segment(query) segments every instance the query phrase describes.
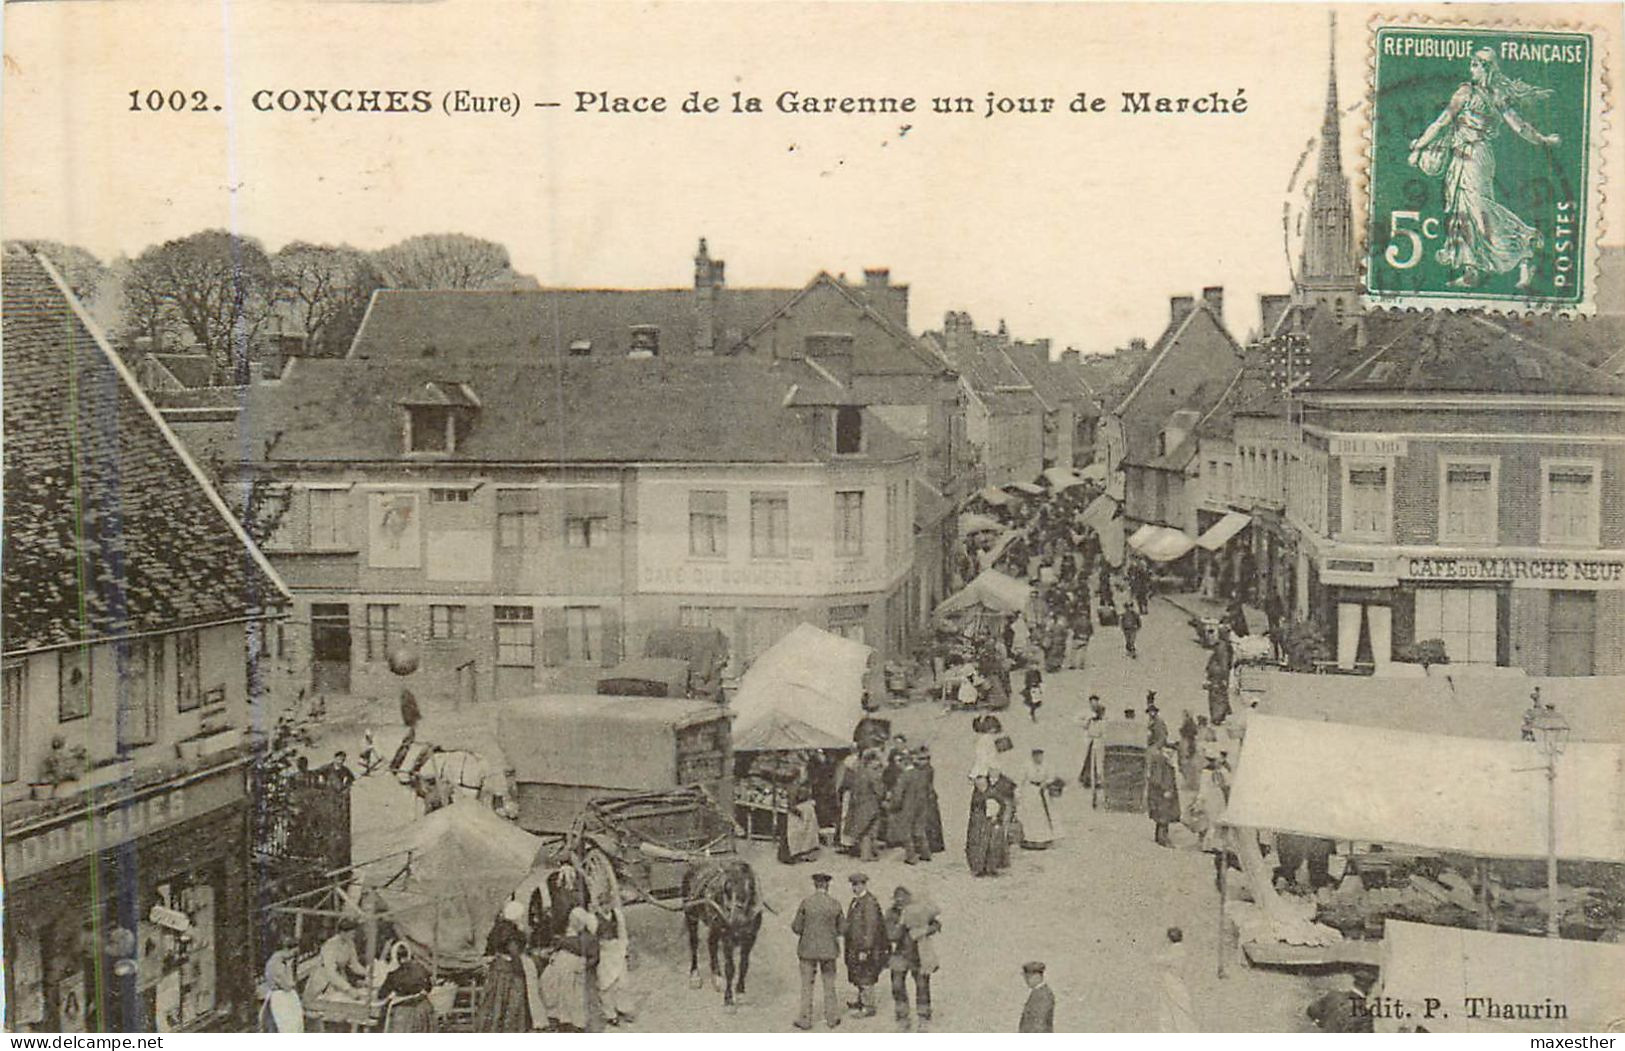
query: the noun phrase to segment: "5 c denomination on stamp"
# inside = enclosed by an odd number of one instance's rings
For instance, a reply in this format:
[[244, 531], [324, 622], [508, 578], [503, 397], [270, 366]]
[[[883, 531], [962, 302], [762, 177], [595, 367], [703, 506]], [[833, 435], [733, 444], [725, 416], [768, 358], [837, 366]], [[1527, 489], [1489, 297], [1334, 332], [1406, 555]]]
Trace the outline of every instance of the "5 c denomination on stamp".
[[1602, 161], [1597, 128], [1601, 71], [1589, 32], [1401, 23], [1375, 28], [1369, 156], [1366, 300], [1369, 305], [1584, 313], [1591, 312]]

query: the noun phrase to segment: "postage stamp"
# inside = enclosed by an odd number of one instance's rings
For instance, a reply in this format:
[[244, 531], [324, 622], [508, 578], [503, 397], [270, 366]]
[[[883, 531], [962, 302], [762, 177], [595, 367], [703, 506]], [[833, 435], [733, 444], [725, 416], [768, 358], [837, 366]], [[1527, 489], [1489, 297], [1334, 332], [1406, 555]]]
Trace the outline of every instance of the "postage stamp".
[[1375, 26], [1367, 168], [1368, 226], [1365, 301], [1374, 306], [1469, 308], [1580, 314], [1591, 313], [1603, 174], [1600, 125], [1601, 71], [1592, 34], [1582, 31], [1423, 24]]

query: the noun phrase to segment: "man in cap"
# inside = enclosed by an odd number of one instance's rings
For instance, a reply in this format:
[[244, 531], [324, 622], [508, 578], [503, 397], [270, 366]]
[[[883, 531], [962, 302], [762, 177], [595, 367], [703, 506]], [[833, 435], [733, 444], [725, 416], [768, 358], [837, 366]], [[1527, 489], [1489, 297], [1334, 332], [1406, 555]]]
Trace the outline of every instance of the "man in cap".
[[877, 1013], [874, 989], [889, 952], [883, 911], [869, 888], [867, 874], [855, 871], [849, 878], [853, 897], [843, 920], [844, 954], [849, 980], [856, 990], [856, 1001], [848, 1004], [855, 1016], [872, 1017]]
[[1028, 961], [1022, 968], [1025, 981], [1030, 991], [1022, 1012], [1018, 1026], [1018, 1033], [1050, 1033], [1054, 1031], [1054, 997], [1045, 980], [1045, 964], [1040, 961]]
[[915, 1012], [921, 1032], [928, 1029], [932, 1015], [930, 980], [937, 967], [935, 937], [941, 930], [938, 912], [929, 902], [917, 901], [905, 886], [895, 887], [893, 901], [885, 916], [887, 935], [891, 946], [890, 965], [893, 996], [897, 1029], [906, 1032], [913, 1028], [908, 993], [908, 978], [912, 975], [915, 982]]
[[1167, 746], [1169, 739], [1169, 732], [1166, 724], [1160, 717], [1160, 710], [1156, 702], [1156, 690], [1147, 691], [1146, 702], [1146, 710], [1148, 721], [1148, 748], [1155, 750]]
[[830, 874], [819, 872], [812, 875], [813, 892], [801, 901], [790, 927], [799, 938], [797, 950], [800, 974], [801, 1008], [793, 1026], [804, 1031], [811, 1028], [814, 987], [821, 974], [823, 983], [825, 1021], [831, 1029], [840, 1025], [841, 1019], [835, 985], [835, 976], [843, 917], [841, 907], [829, 893]]

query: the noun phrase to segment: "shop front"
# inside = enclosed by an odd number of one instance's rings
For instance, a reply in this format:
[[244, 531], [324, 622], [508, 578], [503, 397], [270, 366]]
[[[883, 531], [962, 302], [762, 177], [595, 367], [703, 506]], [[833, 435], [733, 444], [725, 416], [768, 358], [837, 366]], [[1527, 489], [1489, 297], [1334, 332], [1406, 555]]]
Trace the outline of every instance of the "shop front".
[[251, 852], [245, 758], [239, 756], [196, 773], [116, 794], [8, 828], [4, 839], [7, 1028], [13, 1031], [66, 1032], [179, 1032], [230, 1029], [252, 1009], [253, 959], [249, 885]]

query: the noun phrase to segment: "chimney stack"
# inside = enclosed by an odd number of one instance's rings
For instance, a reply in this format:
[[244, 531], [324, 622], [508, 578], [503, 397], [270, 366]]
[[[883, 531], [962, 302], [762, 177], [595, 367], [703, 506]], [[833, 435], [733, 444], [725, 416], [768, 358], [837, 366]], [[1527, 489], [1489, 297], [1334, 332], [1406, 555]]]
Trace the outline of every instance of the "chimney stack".
[[867, 268], [863, 271], [865, 286], [871, 289], [882, 289], [890, 286], [890, 273], [889, 268]]
[[1068, 348], [1061, 353], [1061, 361], [1072, 366], [1077, 366], [1081, 365], [1081, 352], [1075, 348]]
[[1224, 291], [1222, 286], [1207, 286], [1202, 289], [1202, 300], [1207, 309], [1218, 321], [1223, 322]]
[[1194, 309], [1195, 302], [1194, 297], [1186, 295], [1170, 296], [1170, 324], [1176, 326], [1183, 322]]

